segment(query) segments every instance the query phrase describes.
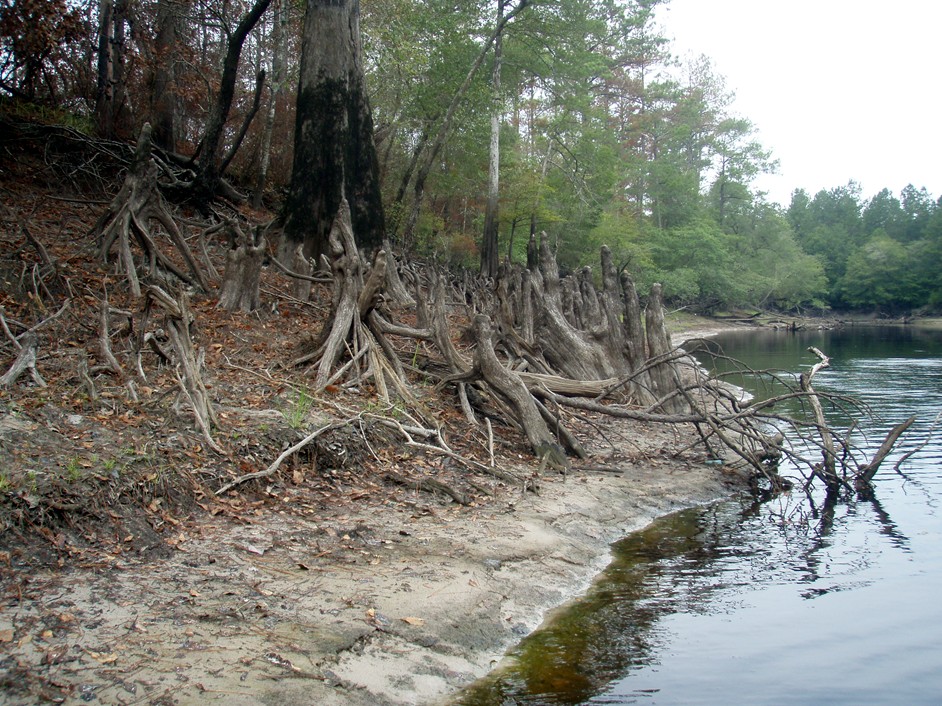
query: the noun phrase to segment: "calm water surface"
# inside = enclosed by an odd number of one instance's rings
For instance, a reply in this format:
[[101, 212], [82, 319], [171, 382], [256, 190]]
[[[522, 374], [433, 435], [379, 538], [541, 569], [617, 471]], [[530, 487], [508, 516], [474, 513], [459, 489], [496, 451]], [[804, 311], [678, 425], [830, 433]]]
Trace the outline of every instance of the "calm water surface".
[[[875, 481], [876, 500], [839, 505], [832, 516], [815, 516], [802, 496], [786, 495], [761, 505], [745, 497], [671, 515], [616, 545], [613, 564], [586, 597], [567, 608], [515, 650], [510, 665], [462, 695], [462, 704], [855, 704], [942, 704], [942, 430], [937, 431], [922, 450], [895, 470], [898, 453], [885, 462]], [[801, 371], [817, 362], [805, 349], [813, 344], [832, 357], [832, 366], [815, 377], [815, 388], [852, 394], [870, 405], [874, 417], [862, 419], [855, 439], [876, 448], [889, 428], [914, 413], [919, 419], [899, 450], [903, 453], [925, 440], [942, 406], [942, 333], [900, 328], [860, 328], [841, 331], [804, 333], [749, 332], [716, 338], [726, 353], [754, 367]], [[734, 381], [749, 388], [748, 378]]]

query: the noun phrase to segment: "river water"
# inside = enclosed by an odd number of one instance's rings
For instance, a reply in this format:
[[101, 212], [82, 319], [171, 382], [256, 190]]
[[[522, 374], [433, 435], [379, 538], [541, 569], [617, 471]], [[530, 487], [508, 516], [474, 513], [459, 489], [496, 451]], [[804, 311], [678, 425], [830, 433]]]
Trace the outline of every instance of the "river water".
[[[806, 370], [817, 361], [806, 349], [813, 344], [831, 357], [831, 366], [815, 377], [815, 389], [852, 394], [870, 406], [872, 414], [859, 420], [853, 439], [874, 449], [892, 426], [915, 413], [917, 422], [875, 477], [875, 498], [839, 504], [832, 514], [815, 512], [802, 493], [784, 494], [762, 504], [747, 495], [671, 515], [613, 546], [614, 561], [586, 596], [563, 609], [511, 653], [508, 665], [464, 693], [458, 702], [466, 705], [557, 704], [748, 704], [789, 705], [942, 704], [942, 429], [932, 430], [942, 406], [942, 333], [902, 327], [865, 328], [818, 332], [754, 332], [730, 334], [714, 339], [724, 352], [756, 369]], [[772, 392], [745, 377], [733, 381], [761, 396]], [[896, 468], [900, 456], [925, 442], [929, 442]], [[831, 423], [844, 426], [848, 421], [832, 409]]]

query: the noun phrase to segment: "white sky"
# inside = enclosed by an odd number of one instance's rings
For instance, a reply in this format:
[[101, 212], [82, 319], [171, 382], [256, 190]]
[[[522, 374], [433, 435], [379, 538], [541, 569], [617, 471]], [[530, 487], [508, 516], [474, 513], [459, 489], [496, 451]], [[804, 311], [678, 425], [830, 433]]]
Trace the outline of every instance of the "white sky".
[[672, 43], [672, 52], [681, 59], [702, 54], [711, 57], [716, 73], [726, 77], [727, 89], [736, 93], [733, 111], [758, 127], [758, 139], [780, 162], [779, 175], [760, 177], [755, 186], [769, 193], [769, 199], [787, 206], [794, 188], [803, 188], [812, 196], [819, 190], [842, 186], [852, 179], [861, 185], [864, 199], [887, 187], [896, 195], [909, 183], [926, 188], [934, 199], [942, 194], [942, 2], [936, 0], [788, 0], [672, 0], [658, 11], [657, 20]]

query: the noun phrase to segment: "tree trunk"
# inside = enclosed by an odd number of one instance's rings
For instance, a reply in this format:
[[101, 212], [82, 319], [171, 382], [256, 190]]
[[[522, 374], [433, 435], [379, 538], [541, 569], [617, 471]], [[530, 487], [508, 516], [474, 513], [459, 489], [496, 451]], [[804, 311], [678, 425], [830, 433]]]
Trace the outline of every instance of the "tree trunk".
[[[665, 327], [662, 292], [660, 283], [652, 285], [645, 311], [645, 326], [649, 358], [653, 360], [661, 359], [665, 361], [652, 366], [649, 373], [657, 396], [663, 399], [673, 394], [681, 386], [675, 366], [668, 359], [673, 349]], [[679, 398], [673, 397], [661, 404], [665, 412], [680, 412], [687, 411], [687, 405]]]
[[245, 40], [270, 4], [272, 0], [256, 0], [255, 4], [239, 23], [235, 31], [228, 39], [227, 52], [224, 61], [218, 96], [212, 106], [196, 158], [197, 175], [194, 181], [194, 191], [198, 199], [211, 200], [217, 192], [223, 171], [220, 161], [220, 153], [224, 131], [234, 97], [240, 59]]
[[186, 10], [187, 0], [159, 0], [157, 7], [157, 31], [155, 39], [155, 52], [152, 71], [148, 81], [150, 90], [150, 120], [153, 130], [153, 141], [155, 145], [170, 152], [176, 151], [177, 136], [176, 97], [174, 91], [176, 76], [177, 47], [183, 14]]
[[[628, 362], [629, 368], [632, 372], [639, 371], [647, 360], [644, 324], [638, 294], [633, 280], [627, 271], [623, 271], [620, 276], [622, 293], [623, 311], [623, 333], [625, 344], [625, 356]], [[634, 379], [633, 389], [636, 397], [641, 404], [650, 405], [655, 399], [655, 395], [649, 372], [644, 371], [638, 373]]]
[[99, 13], [97, 83], [95, 112], [100, 136], [106, 139], [114, 139], [119, 131], [119, 114], [123, 108], [125, 91], [124, 80], [124, 48], [125, 26], [127, 11], [127, 0], [101, 0]]
[[404, 243], [408, 246], [414, 240], [414, 233], [424, 196], [424, 185], [439, 153], [450, 133], [456, 112], [488, 53], [492, 44], [501, 33], [508, 22], [512, 19], [529, 4], [529, 0], [519, 0], [517, 6], [509, 13], [500, 18], [494, 30], [486, 40], [463, 82], [451, 101], [434, 140], [416, 176], [414, 187], [414, 200], [403, 236]]
[[[488, 191], [483, 232], [481, 254], [481, 275], [492, 278], [497, 276], [499, 260], [498, 248], [499, 230], [499, 189], [500, 133], [501, 101], [500, 103], [502, 43], [501, 35], [499, 32], [494, 41], [494, 63], [492, 79], [493, 101], [490, 131]], [[505, 0], [498, 0], [497, 25], [501, 26]]]
[[272, 140], [277, 112], [278, 102], [284, 90], [285, 78], [285, 67], [287, 55], [287, 35], [288, 10], [285, 0], [275, 0], [275, 5], [272, 32], [272, 53], [270, 91], [262, 140], [260, 162], [251, 205], [257, 209], [261, 207], [270, 164]]
[[111, 103], [112, 94], [110, 85], [112, 76], [111, 65], [112, 48], [111, 43], [111, 32], [114, 8], [113, 0], [101, 0], [99, 7], [98, 51], [96, 101], [95, 113], [98, 125], [98, 134], [106, 139], [112, 139], [114, 134], [113, 113]]
[[293, 171], [284, 213], [284, 236], [282, 252], [293, 250], [296, 244], [303, 242], [306, 254], [319, 262], [321, 254], [328, 254], [330, 232], [343, 199], [350, 205], [353, 231], [358, 245], [368, 248], [380, 247], [384, 236], [384, 216], [379, 184], [378, 162], [373, 137], [373, 124], [363, 76], [359, 27], [359, 5], [357, 0], [310, 0], [305, 15], [297, 109]]
[[[547, 361], [553, 369], [568, 377], [581, 380], [614, 378], [622, 371], [617, 361], [609, 359], [602, 347], [583, 332], [577, 329], [569, 322], [564, 314], [563, 290], [560, 282], [558, 266], [549, 246], [545, 232], [540, 237], [539, 254], [539, 270], [530, 277], [535, 290], [535, 336]], [[537, 281], [538, 274], [542, 274], [542, 288]]]
[[255, 311], [261, 305], [259, 292], [262, 267], [267, 248], [266, 240], [261, 233], [261, 228], [256, 229], [254, 236], [247, 234], [234, 221], [230, 223], [232, 246], [226, 255], [226, 264], [225, 273], [217, 306], [231, 312], [238, 309], [247, 312]]

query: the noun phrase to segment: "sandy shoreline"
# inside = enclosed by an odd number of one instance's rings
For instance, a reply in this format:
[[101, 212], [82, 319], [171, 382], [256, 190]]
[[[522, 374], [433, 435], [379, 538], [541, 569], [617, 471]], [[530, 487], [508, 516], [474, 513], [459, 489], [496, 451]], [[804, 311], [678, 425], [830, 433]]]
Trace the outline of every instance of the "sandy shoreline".
[[[317, 525], [292, 516], [262, 515], [254, 524], [203, 527], [164, 562], [122, 563], [36, 578], [16, 610], [0, 614], [0, 635], [7, 625], [21, 626], [8, 645], [16, 664], [49, 670], [49, 680], [95, 696], [98, 703], [204, 703], [213, 700], [230, 704], [435, 704], [489, 671], [507, 648], [537, 626], [547, 611], [582, 592], [609, 560], [609, 544], [667, 512], [729, 495], [739, 481], [703, 463], [678, 461], [659, 451], [678, 441], [662, 430], [647, 429], [646, 440], [659, 439], [645, 460], [624, 465], [624, 475], [581, 473], [545, 480], [540, 496], [510, 491], [484, 507], [470, 510], [418, 498], [415, 507], [369, 508]], [[323, 538], [333, 537], [350, 551], [322, 558]], [[24, 634], [21, 628], [33, 618], [36, 629]]]
[[50, 686], [103, 704], [287, 704], [300, 703], [340, 706], [446, 703], [460, 688], [491, 671], [506, 649], [537, 627], [547, 612], [582, 592], [610, 559], [610, 543], [674, 510], [719, 499], [741, 487], [741, 479], [706, 463], [697, 449], [677, 460], [668, 453], [685, 445], [688, 431], [621, 421], [612, 429], [632, 450], [616, 460], [621, 475], [575, 469], [569, 477], [545, 477], [539, 495], [504, 487], [485, 505], [463, 509], [444, 498], [418, 492], [407, 504], [353, 498], [326, 518], [306, 519], [295, 512], [244, 508], [237, 521], [221, 517], [181, 528], [175, 551], [164, 560], [97, 559], [63, 573], [32, 576], [19, 601], [0, 612], [0, 661], [7, 680], [37, 678], [30, 699], [4, 687], [7, 703], [35, 703], [36, 691]]

